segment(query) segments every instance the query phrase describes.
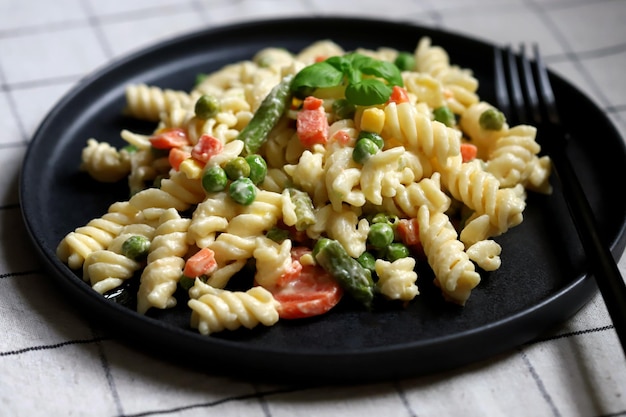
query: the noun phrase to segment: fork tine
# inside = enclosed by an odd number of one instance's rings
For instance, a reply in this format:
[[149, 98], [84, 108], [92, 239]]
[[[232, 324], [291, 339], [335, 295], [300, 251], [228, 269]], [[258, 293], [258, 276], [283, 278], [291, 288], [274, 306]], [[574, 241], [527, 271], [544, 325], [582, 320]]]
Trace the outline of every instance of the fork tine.
[[505, 74], [506, 72], [504, 65], [504, 58], [502, 49], [498, 47], [494, 47], [493, 49], [494, 55], [495, 75], [495, 92], [496, 102], [500, 110], [508, 117], [511, 113], [511, 109], [507, 87], [507, 83]]
[[[526, 49], [524, 44], [520, 44], [520, 51], [522, 71], [522, 76], [524, 84], [524, 89], [528, 103], [528, 108], [530, 111], [532, 120], [536, 123], [542, 123], [542, 119], [539, 100], [531, 63], [526, 53]], [[534, 45], [535, 55], [537, 57], [538, 50], [536, 45]], [[541, 91], [545, 91], [542, 87]]]
[[515, 54], [510, 46], [505, 47], [506, 63], [508, 70], [507, 72], [510, 76], [508, 83], [510, 90], [511, 101], [512, 107], [510, 116], [515, 124], [528, 123], [523, 90], [520, 81], [517, 59]]
[[560, 120], [556, 106], [553, 92], [546, 67], [540, 54], [538, 45], [534, 43], [533, 48], [538, 81], [538, 90], [541, 94], [541, 97], [546, 114], [547, 119], [546, 121], [555, 124], [560, 124]]

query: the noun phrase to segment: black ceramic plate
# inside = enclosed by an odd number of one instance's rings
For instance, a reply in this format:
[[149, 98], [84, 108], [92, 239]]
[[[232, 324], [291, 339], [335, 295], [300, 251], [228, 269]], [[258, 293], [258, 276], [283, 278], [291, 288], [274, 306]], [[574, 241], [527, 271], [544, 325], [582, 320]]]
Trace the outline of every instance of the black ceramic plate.
[[[473, 69], [480, 82], [480, 97], [493, 103], [492, 45], [446, 32], [401, 23], [339, 18], [311, 18], [247, 23], [212, 29], [180, 37], [127, 57], [90, 76], [58, 103], [36, 132], [24, 161], [20, 189], [23, 214], [29, 232], [51, 274], [83, 312], [90, 312], [126, 340], [138, 342], [141, 349], [164, 351], [163, 358], [187, 358], [196, 366], [250, 376], [275, 379], [319, 378], [328, 382], [378, 380], [386, 378], [420, 375], [450, 369], [500, 354], [532, 339], [571, 316], [590, 299], [597, 287], [586, 272], [585, 259], [555, 178], [553, 195], [530, 195], [524, 222], [497, 239], [503, 248], [501, 269], [486, 275], [464, 308], [443, 302], [426, 270], [418, 281], [422, 294], [407, 309], [389, 307], [366, 312], [348, 302], [319, 318], [291, 322], [283, 321], [272, 327], [219, 333], [206, 337], [189, 328], [190, 311], [182, 301], [177, 308], [142, 316], [122, 305], [101, 297], [55, 257], [55, 248], [66, 233], [105, 213], [111, 202], [128, 199], [126, 184], [106, 185], [94, 182], [78, 171], [81, 150], [90, 136], [120, 145], [120, 129], [153, 129], [123, 117], [125, 84], [141, 82], [177, 89], [190, 89], [197, 74], [215, 70], [229, 63], [250, 58], [262, 47], [281, 46], [296, 52], [322, 37], [336, 41], [347, 50], [388, 46], [412, 52], [421, 36], [430, 36], [435, 44], [446, 48], [454, 64]], [[621, 255], [625, 241], [626, 201], [614, 198], [614, 179], [623, 176], [626, 154], [621, 138], [603, 113], [574, 87], [552, 74], [555, 92], [568, 127], [576, 133], [570, 152], [599, 221], [599, 227], [616, 254]]]

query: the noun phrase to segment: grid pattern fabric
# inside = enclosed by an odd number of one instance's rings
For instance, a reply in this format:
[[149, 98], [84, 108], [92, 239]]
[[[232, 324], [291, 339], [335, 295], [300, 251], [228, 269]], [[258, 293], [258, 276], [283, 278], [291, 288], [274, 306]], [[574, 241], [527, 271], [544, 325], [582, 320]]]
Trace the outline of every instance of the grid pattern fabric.
[[[240, 21], [289, 16], [363, 16], [408, 21], [500, 43], [540, 42], [548, 66], [587, 94], [610, 118], [622, 136], [626, 138], [626, 3], [622, 0], [398, 0], [391, 3], [371, 0], [351, 1], [310, 0], [106, 0], [0, 0], [0, 164], [7, 168], [0, 178], [0, 334], [0, 416], [208, 416], [401, 416], [626, 416], [626, 361], [601, 297], [597, 294], [580, 312], [545, 336], [492, 359], [441, 374], [360, 386], [295, 386], [268, 385], [211, 375], [209, 371], [186, 368], [140, 352], [84, 317], [60, 293], [38, 263], [21, 218], [18, 193], [19, 171], [32, 134], [58, 99], [90, 73], [127, 54], [179, 34]], [[626, 259], [622, 257], [619, 270], [626, 274]]]

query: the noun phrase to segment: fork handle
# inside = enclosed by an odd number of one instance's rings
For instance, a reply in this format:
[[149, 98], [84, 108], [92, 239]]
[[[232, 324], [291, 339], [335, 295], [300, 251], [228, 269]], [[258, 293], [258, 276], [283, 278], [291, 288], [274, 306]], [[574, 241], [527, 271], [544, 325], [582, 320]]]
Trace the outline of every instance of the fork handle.
[[619, 270], [617, 263], [609, 249], [599, 234], [596, 220], [590, 205], [569, 158], [567, 157], [565, 148], [560, 148], [562, 150], [550, 153], [556, 173], [562, 186], [564, 196], [579, 235], [589, 263], [599, 289], [604, 300], [625, 354], [626, 354], [626, 286]]

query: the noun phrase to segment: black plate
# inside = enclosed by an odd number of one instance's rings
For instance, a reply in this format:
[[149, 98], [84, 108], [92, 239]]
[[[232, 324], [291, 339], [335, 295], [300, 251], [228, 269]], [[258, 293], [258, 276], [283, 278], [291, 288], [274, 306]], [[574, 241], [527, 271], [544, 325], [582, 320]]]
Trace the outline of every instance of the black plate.
[[[152, 47], [117, 62], [90, 76], [58, 103], [34, 135], [23, 165], [20, 191], [23, 214], [29, 233], [56, 282], [80, 305], [81, 313], [90, 312], [126, 340], [138, 342], [142, 349], [162, 348], [165, 358], [188, 358], [193, 365], [245, 376], [283, 380], [304, 377], [332, 382], [360, 381], [419, 375], [450, 369], [502, 353], [532, 339], [571, 316], [589, 300], [596, 290], [595, 283], [587, 274], [584, 256], [555, 178], [553, 195], [530, 195], [524, 222], [497, 239], [503, 248], [501, 269], [486, 275], [464, 308], [444, 303], [426, 271], [418, 281], [422, 294], [405, 310], [392, 305], [367, 313], [347, 302], [323, 317], [293, 322], [281, 321], [274, 327], [218, 333], [206, 338], [188, 327], [190, 311], [184, 302], [174, 309], [142, 316], [99, 295], [55, 257], [57, 243], [70, 231], [105, 213], [111, 202], [128, 199], [125, 184], [107, 185], [96, 183], [78, 171], [81, 150], [90, 136], [120, 145], [119, 132], [122, 128], [153, 129], [123, 117], [125, 84], [141, 82], [177, 89], [190, 89], [197, 74], [215, 70], [229, 63], [251, 58], [262, 47], [281, 46], [296, 52], [322, 37], [336, 41], [346, 49], [388, 46], [412, 52], [421, 36], [430, 36], [435, 44], [446, 48], [454, 64], [473, 69], [480, 82], [480, 98], [493, 102], [492, 45], [454, 34], [404, 23], [338, 18], [296, 19], [252, 22], [193, 33]], [[577, 134], [569, 150], [599, 221], [599, 226], [615, 254], [621, 255], [625, 242], [626, 201], [615, 198], [614, 180], [623, 176], [626, 158], [623, 141], [602, 111], [570, 84], [551, 73], [566, 124]]]

